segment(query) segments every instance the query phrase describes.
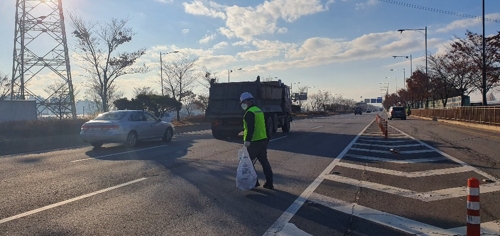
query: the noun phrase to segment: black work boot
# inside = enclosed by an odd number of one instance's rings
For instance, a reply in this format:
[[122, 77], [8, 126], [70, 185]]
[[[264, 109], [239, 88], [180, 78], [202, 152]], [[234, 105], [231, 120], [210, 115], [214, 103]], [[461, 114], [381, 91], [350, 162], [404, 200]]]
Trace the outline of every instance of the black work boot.
[[274, 187], [272, 183], [270, 184], [266, 182], [263, 186], [265, 188], [269, 189], [274, 190]]

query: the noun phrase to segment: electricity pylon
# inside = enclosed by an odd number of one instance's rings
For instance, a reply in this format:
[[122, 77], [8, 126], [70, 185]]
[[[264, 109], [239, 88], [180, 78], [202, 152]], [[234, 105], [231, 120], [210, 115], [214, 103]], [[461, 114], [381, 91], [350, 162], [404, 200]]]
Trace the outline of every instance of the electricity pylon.
[[[37, 112], [39, 116], [49, 111], [61, 118], [66, 117], [76, 118], [76, 110], [73, 86], [71, 76], [70, 63], [67, 42], [62, 4], [62, 0], [16, 0], [16, 10], [15, 31], [11, 91], [11, 100], [19, 100], [32, 99], [36, 100], [37, 106]], [[48, 95], [44, 96], [40, 95], [41, 84], [51, 86], [50, 90], [45, 90]], [[39, 84], [30, 86], [30, 83], [35, 81]]]

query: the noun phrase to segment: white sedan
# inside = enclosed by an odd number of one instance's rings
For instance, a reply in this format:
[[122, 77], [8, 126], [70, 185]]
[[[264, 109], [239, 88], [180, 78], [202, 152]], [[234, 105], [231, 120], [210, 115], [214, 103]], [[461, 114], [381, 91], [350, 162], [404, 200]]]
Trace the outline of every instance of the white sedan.
[[170, 142], [174, 134], [174, 126], [169, 122], [162, 121], [162, 120], [147, 112], [139, 110], [121, 110], [103, 113], [94, 119], [87, 122], [82, 125], [80, 135], [84, 142], [90, 143], [95, 148], [99, 148], [105, 143], [123, 143], [127, 146], [131, 147], [135, 146], [138, 141], [157, 139], [161, 139], [166, 142]]

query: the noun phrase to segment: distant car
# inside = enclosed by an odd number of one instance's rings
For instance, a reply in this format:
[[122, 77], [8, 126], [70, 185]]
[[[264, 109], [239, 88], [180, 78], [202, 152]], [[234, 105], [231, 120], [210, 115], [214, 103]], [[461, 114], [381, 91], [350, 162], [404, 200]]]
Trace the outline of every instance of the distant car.
[[399, 118], [402, 120], [406, 120], [406, 113], [404, 107], [400, 106], [392, 106], [389, 108], [388, 115], [388, 119], [391, 120], [394, 118]]
[[101, 114], [94, 119], [87, 122], [82, 125], [80, 135], [84, 142], [90, 143], [95, 148], [99, 148], [105, 143], [124, 143], [126, 146], [131, 147], [135, 146], [138, 141], [156, 139], [160, 138], [165, 142], [171, 142], [175, 130], [173, 125], [169, 122], [162, 121], [162, 120], [147, 112], [138, 110], [120, 110], [118, 111], [112, 111]]
[[362, 115], [362, 109], [360, 107], [356, 107], [354, 113], [355, 115], [360, 114], [358, 115]]
[[366, 113], [371, 113], [371, 110], [367, 110]]

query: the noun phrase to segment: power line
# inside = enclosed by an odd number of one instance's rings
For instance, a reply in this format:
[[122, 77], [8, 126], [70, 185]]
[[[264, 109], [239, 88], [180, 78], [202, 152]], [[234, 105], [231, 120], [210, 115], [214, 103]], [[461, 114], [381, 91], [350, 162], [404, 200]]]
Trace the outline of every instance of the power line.
[[[433, 12], [461, 17], [475, 19], [482, 19], [482, 17], [480, 16], [475, 16], [467, 14], [461, 13], [452, 12], [452, 11], [438, 9], [429, 7], [421, 6], [413, 4], [401, 2], [394, 0], [379, 0], [377, 1], [393, 4], [411, 8]], [[495, 22], [496, 23], [500, 23], [500, 20], [493, 19], [489, 18], [485, 18], [485, 21]]]

